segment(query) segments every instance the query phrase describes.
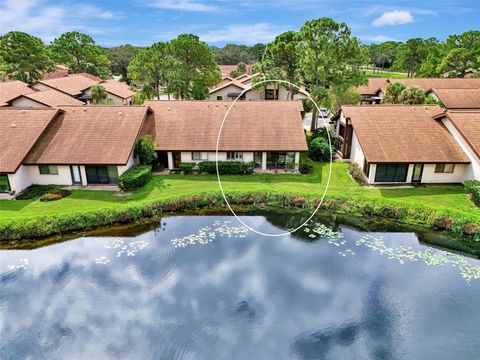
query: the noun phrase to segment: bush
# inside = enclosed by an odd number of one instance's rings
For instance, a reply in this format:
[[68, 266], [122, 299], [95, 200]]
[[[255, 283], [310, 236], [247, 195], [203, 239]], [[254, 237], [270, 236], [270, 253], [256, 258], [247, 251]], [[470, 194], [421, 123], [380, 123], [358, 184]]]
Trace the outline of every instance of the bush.
[[53, 201], [58, 200], [62, 198], [62, 195], [58, 193], [47, 193], [40, 196], [39, 200], [42, 201]]
[[66, 196], [70, 195], [70, 191], [65, 189], [61, 189], [59, 185], [38, 185], [34, 184], [23, 190], [15, 199], [22, 200], [31, 200], [40, 198], [46, 194], [58, 194], [62, 197], [66, 197]]
[[348, 164], [348, 171], [349, 173], [356, 182], [361, 185], [366, 185], [368, 184], [368, 180], [364, 174], [362, 170], [358, 164], [354, 162]]
[[118, 177], [118, 186], [123, 190], [129, 190], [138, 188], [146, 184], [152, 177], [152, 171], [151, 166], [147, 165], [135, 165]]
[[311, 159], [307, 158], [301, 160], [299, 166], [299, 172], [302, 174], [310, 174], [313, 168], [313, 162]]
[[465, 181], [464, 187], [466, 191], [472, 195], [472, 199], [476, 204], [480, 206], [480, 181], [476, 180], [468, 180], [470, 181]]
[[[220, 174], [224, 175], [241, 174], [252, 174], [254, 170], [255, 166], [254, 162], [227, 161], [226, 161], [218, 161], [218, 169]], [[216, 174], [216, 163], [213, 161], [205, 161], [198, 163], [199, 172], [203, 173]]]
[[149, 135], [145, 135], [139, 139], [135, 145], [134, 153], [138, 156], [140, 164], [145, 165], [149, 164], [158, 157], [155, 150], [155, 141], [153, 137]]
[[309, 146], [309, 156], [312, 160], [321, 161], [326, 161], [330, 160], [330, 155], [333, 150], [326, 139], [322, 137], [316, 137], [310, 141]]
[[195, 163], [180, 163], [179, 167], [182, 172], [186, 175], [191, 174], [195, 165]]

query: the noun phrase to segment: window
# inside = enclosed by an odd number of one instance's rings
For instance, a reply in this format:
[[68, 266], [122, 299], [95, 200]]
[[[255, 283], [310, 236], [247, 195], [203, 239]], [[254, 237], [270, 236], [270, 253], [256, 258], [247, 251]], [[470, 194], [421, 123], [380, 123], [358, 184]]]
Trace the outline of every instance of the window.
[[273, 100], [278, 99], [278, 89], [265, 89], [265, 100]]
[[455, 164], [436, 164], [435, 169], [435, 173], [452, 173], [454, 172]]
[[192, 152], [192, 160], [207, 160], [208, 158], [208, 154], [205, 152]]
[[345, 125], [341, 123], [339, 123], [339, 128], [338, 135], [343, 138], [345, 138]]
[[222, 101], [223, 99], [223, 97], [221, 96], [217, 96], [217, 101]]
[[8, 177], [8, 175], [0, 175], [0, 193], [6, 193], [10, 192], [10, 185]]
[[105, 104], [109, 105], [113, 105], [114, 103], [113, 98], [108, 98], [105, 100]]
[[376, 169], [375, 177], [375, 181], [380, 183], [385, 182], [406, 182], [406, 180], [408, 169], [408, 164], [377, 164]]
[[58, 175], [58, 170], [57, 166], [47, 165], [40, 165], [39, 168], [40, 174]]
[[363, 170], [364, 174], [367, 178], [369, 177], [370, 169], [370, 165], [366, 159], [364, 161]]
[[117, 166], [86, 166], [85, 169], [86, 170], [87, 182], [89, 184], [116, 184], [118, 177]]
[[227, 160], [243, 160], [243, 152], [227, 152]]

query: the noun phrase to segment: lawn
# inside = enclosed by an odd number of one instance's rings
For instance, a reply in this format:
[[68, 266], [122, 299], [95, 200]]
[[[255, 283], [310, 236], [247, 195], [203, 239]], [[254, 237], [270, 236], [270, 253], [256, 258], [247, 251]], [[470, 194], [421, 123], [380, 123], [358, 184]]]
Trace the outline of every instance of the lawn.
[[[178, 197], [205, 193], [220, 192], [217, 181], [216, 175], [161, 175], [155, 177], [144, 187], [127, 195], [121, 196], [112, 192], [104, 191], [74, 190], [69, 197], [57, 201], [43, 202], [31, 200], [0, 200], [0, 224], [13, 220], [74, 213], [89, 212], [102, 209], [115, 208], [119, 209], [135, 204], [142, 204], [160, 200], [174, 199]], [[391, 203], [402, 204], [415, 207], [420, 206], [432, 207], [438, 210], [454, 210], [458, 213], [480, 222], [480, 210], [467, 197], [462, 186], [458, 185], [429, 186], [414, 188], [402, 188], [394, 189], [370, 187], [361, 187], [351, 180], [347, 173], [347, 163], [335, 162], [332, 167], [332, 174], [327, 196], [331, 197], [340, 196], [347, 196], [362, 199], [382, 199]], [[325, 190], [330, 166], [326, 164], [315, 164], [313, 173], [309, 175], [281, 174], [257, 174], [241, 176], [222, 176], [222, 183], [226, 193], [273, 191], [284, 193], [317, 196], [321, 196]]]
[[372, 71], [365, 71], [368, 78], [407, 78], [407, 74], [406, 73], [386, 72], [382, 72], [378, 73], [378, 72], [373, 73]]

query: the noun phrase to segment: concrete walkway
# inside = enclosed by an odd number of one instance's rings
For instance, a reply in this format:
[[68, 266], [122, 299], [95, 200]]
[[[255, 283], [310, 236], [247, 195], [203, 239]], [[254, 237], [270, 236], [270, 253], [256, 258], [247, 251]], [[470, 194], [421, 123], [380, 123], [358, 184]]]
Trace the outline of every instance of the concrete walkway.
[[119, 187], [115, 185], [89, 185], [85, 186], [77, 185], [74, 185], [70, 186], [64, 187], [64, 189], [71, 190], [88, 190], [105, 191], [109, 191], [116, 192], [121, 191]]

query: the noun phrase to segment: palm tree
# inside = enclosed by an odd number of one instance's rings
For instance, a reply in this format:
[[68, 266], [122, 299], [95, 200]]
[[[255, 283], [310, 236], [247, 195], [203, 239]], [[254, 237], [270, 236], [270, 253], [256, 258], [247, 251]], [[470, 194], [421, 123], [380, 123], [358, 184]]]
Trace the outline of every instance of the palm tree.
[[385, 94], [382, 100], [382, 103], [389, 104], [397, 104], [401, 103], [400, 97], [402, 92], [406, 89], [405, 85], [399, 82], [392, 82], [386, 89]]
[[424, 104], [426, 99], [425, 98], [426, 96], [424, 91], [420, 88], [416, 86], [413, 86], [402, 91], [400, 95], [400, 103], [405, 104], [413, 105], [418, 104]]
[[91, 97], [95, 104], [100, 104], [98, 103], [102, 102], [107, 99], [108, 95], [108, 94], [105, 88], [101, 85], [93, 85], [91, 89]]

